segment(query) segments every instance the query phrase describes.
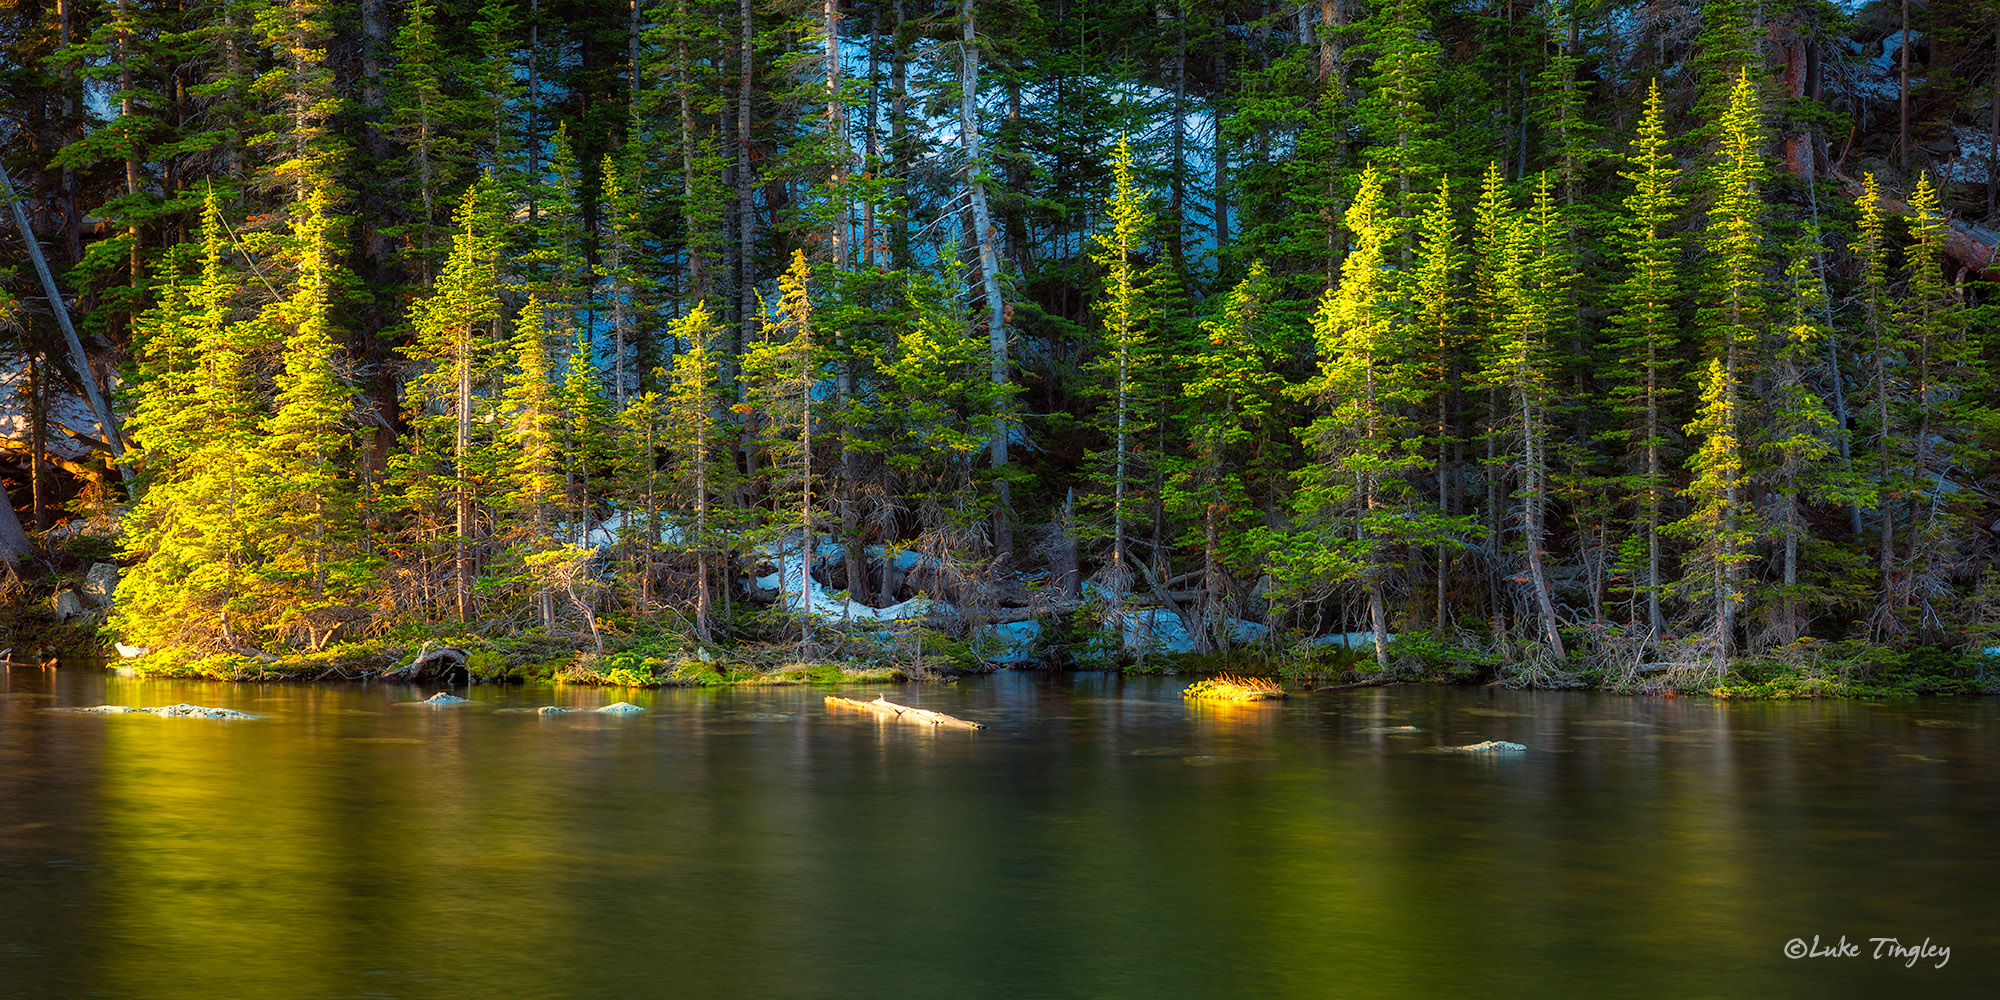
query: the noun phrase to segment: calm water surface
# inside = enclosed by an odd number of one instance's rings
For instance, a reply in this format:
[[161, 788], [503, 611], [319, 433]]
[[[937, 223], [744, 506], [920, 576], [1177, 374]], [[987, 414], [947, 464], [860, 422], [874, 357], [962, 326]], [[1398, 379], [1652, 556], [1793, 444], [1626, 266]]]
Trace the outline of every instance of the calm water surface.
[[[433, 689], [139, 681], [18, 668], [0, 677], [0, 997], [1444, 997], [2000, 995], [2000, 702], [1744, 704], [1426, 687], [1315, 694], [1266, 708], [1184, 705], [1176, 679], [1006, 674], [954, 686], [860, 688], [989, 723], [985, 732], [939, 731], [826, 712], [821, 689], [628, 692], [477, 687], [460, 709], [409, 707]], [[257, 721], [78, 716], [50, 707], [189, 702], [257, 713]], [[1948, 965], [1872, 958], [1871, 936], [1951, 947]], [[651, 709], [639, 717], [545, 716], [508, 710], [551, 704], [590, 707], [624, 697]], [[1425, 748], [1491, 738], [1530, 746], [1509, 759], [1439, 755]], [[1785, 959], [1788, 939], [1857, 943], [1859, 957]]]

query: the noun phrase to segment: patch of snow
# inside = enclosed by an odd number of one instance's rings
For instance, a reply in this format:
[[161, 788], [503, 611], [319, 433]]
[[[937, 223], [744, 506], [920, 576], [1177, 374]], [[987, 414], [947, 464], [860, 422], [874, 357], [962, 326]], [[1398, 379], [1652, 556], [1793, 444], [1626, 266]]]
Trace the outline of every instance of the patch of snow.
[[1171, 653], [1185, 653], [1193, 651], [1194, 643], [1179, 615], [1167, 608], [1142, 608], [1114, 613], [1114, 619], [1122, 619], [1122, 632], [1125, 649], [1135, 651], [1142, 650]]
[[1003, 623], [991, 626], [991, 635], [1002, 644], [1003, 650], [990, 659], [996, 663], [1019, 663], [1027, 660], [1034, 644], [1040, 637], [1042, 630], [1041, 622], [1033, 620], [1019, 622]]
[[1266, 637], [1270, 631], [1267, 625], [1240, 619], [1226, 619], [1225, 624], [1233, 641], [1240, 643], [1250, 643], [1258, 641]]
[[[804, 552], [796, 540], [787, 538], [780, 556], [772, 556], [767, 548], [761, 553], [779, 567], [778, 571], [755, 579], [755, 586], [761, 590], [780, 591], [779, 600], [783, 607], [796, 613], [809, 613], [819, 617], [842, 621], [892, 621], [925, 617], [934, 605], [931, 600], [918, 598], [881, 608], [877, 608], [857, 600], [840, 597], [816, 580], [806, 578]], [[817, 550], [824, 550], [826, 543], [821, 543]]]

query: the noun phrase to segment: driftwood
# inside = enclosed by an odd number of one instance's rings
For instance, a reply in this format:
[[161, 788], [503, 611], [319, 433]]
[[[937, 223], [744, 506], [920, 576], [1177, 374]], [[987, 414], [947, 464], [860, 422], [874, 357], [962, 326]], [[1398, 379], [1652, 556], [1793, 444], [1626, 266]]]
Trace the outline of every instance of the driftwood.
[[377, 675], [377, 679], [409, 681], [436, 679], [455, 681], [461, 677], [469, 681], [469, 658], [464, 650], [449, 646], [434, 648], [429, 640], [420, 647], [418, 654], [409, 661], [386, 670]]
[[829, 695], [825, 697], [825, 704], [831, 709], [866, 711], [883, 717], [932, 726], [949, 726], [976, 730], [986, 728], [983, 724], [957, 718], [933, 711], [894, 704], [879, 696], [873, 701], [869, 702]]

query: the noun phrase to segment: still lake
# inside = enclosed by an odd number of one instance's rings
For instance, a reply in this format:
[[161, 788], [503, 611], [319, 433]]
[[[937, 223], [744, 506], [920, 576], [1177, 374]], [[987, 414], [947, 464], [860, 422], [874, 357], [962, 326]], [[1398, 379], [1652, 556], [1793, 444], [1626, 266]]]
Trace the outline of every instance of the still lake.
[[[848, 687], [987, 723], [986, 731], [940, 730], [825, 710], [826, 688], [625, 691], [548, 687], [472, 687], [465, 707], [412, 707], [436, 688], [146, 681], [17, 667], [0, 676], [0, 997], [1411, 997], [2000, 995], [2000, 700], [1766, 703], [1427, 687], [1313, 693], [1271, 706], [1211, 707], [1182, 702], [1184, 679], [1011, 672], [945, 686]], [[65, 714], [50, 708], [186, 702], [256, 713], [250, 721]], [[509, 711], [553, 704], [589, 708], [623, 698], [651, 710], [625, 717]], [[1949, 960], [1876, 957], [1875, 936], [1951, 949]], [[1493, 739], [1530, 747], [1508, 756], [1438, 754], [1429, 748]], [[1843, 934], [1859, 955], [1786, 959], [1788, 940], [1834, 949]]]

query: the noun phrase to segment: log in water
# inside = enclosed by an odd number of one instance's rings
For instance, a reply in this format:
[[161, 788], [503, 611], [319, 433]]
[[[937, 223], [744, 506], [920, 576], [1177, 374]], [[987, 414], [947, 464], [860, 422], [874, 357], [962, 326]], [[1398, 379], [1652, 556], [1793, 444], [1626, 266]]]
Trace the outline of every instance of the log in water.
[[986, 727], [982, 724], [957, 718], [933, 711], [890, 703], [881, 696], [870, 702], [829, 695], [825, 697], [825, 704], [831, 709], [839, 709], [867, 711], [878, 715], [926, 725], [957, 727], [978, 730]]

